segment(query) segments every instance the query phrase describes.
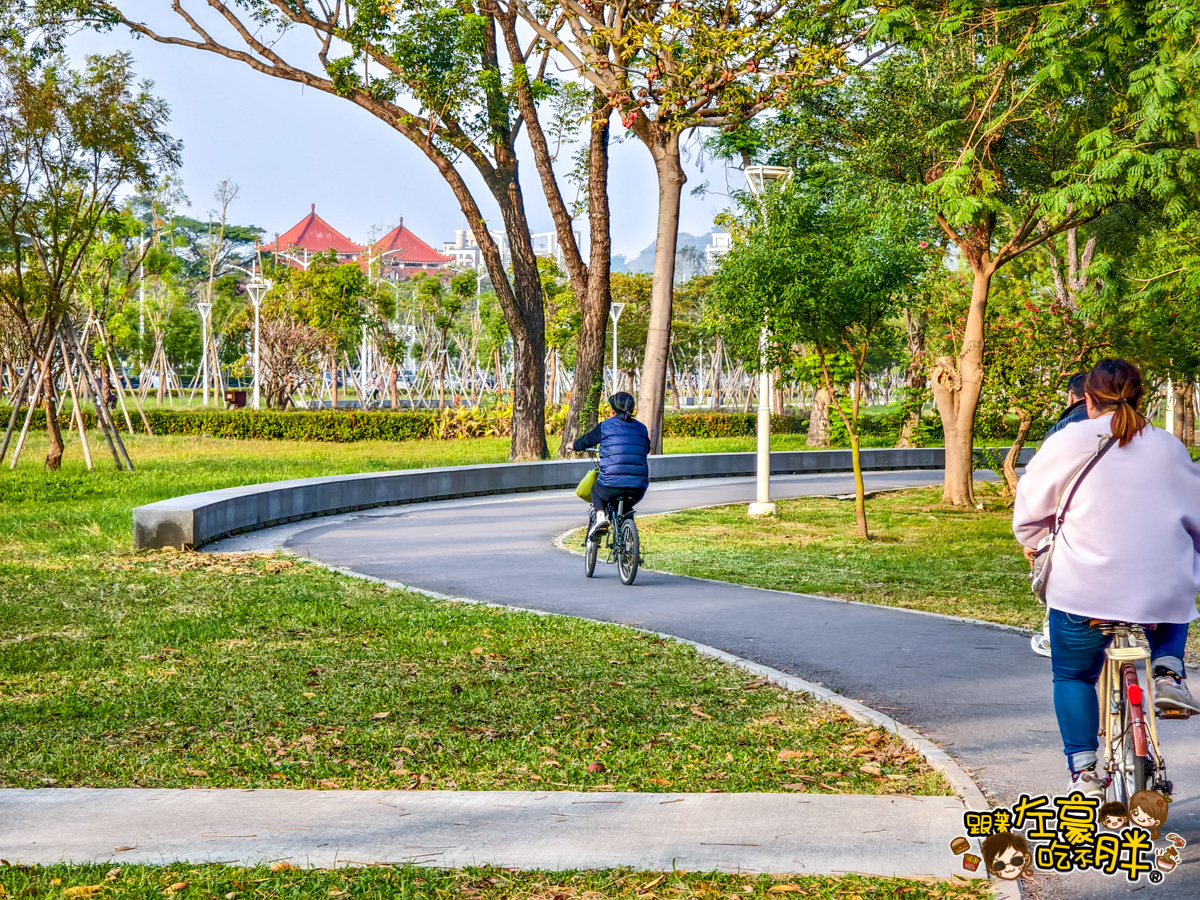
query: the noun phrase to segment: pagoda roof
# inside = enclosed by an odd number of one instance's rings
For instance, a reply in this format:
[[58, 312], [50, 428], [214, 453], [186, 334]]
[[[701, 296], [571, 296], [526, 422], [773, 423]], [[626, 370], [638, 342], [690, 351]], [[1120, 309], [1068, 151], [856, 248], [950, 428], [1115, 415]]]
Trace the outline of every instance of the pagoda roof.
[[371, 247], [371, 257], [381, 259], [384, 267], [391, 265], [411, 265], [417, 263], [425, 263], [432, 266], [440, 266], [453, 261], [453, 257], [444, 255], [419, 238], [410, 230], [405, 228], [402, 217], [398, 225], [384, 236]]
[[271, 243], [264, 245], [262, 249], [268, 252], [284, 252], [295, 249], [305, 250], [311, 253], [321, 253], [332, 250], [340, 254], [359, 254], [367, 248], [355, 243], [335, 229], [315, 213], [315, 204], [313, 204], [309, 215]]

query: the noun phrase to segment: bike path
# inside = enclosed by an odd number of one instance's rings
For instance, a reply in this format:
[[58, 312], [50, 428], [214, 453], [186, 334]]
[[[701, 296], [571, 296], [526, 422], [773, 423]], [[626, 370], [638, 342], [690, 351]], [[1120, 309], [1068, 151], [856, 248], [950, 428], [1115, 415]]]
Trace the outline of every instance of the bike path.
[[[997, 803], [1010, 804], [1022, 794], [1060, 793], [1066, 770], [1052, 705], [1049, 660], [1031, 653], [1027, 634], [990, 625], [890, 608], [711, 582], [655, 572], [652, 540], [643, 547], [645, 566], [633, 587], [621, 586], [614, 565], [598, 564], [595, 579], [584, 579], [582, 558], [554, 547], [554, 537], [585, 522], [586, 507], [570, 491], [444, 502], [352, 516], [327, 524], [292, 526], [286, 549], [333, 566], [451, 596], [625, 624], [686, 638], [796, 675], [889, 714], [949, 750]], [[1183, 863], [1160, 886], [1136, 885], [1165, 900], [1200, 897], [1200, 733], [1194, 722], [1165, 723], [1160, 733], [1176, 791], [1169, 826], [1188, 840]], [[653, 485], [639, 509], [642, 514], [753, 500], [754, 479], [704, 479]], [[1122, 882], [1075, 873], [1067, 878], [1042, 878], [1042, 898], [1101, 898], [1123, 896], [1130, 888]], [[850, 475], [784, 476], [771, 480], [776, 498], [836, 494], [853, 491]], [[919, 471], [866, 474], [868, 491], [940, 482], [940, 472]]]

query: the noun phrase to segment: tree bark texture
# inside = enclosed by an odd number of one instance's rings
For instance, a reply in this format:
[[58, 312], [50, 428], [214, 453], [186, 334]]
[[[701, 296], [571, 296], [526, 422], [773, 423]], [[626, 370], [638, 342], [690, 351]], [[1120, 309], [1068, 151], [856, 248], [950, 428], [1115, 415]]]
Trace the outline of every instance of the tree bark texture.
[[589, 148], [588, 207], [590, 234], [590, 252], [585, 293], [580, 294], [581, 325], [577, 345], [576, 364], [572, 390], [559, 453], [560, 458], [570, 455], [572, 442], [596, 425], [603, 386], [606, 334], [611, 302], [610, 268], [611, 264], [611, 235], [608, 190], [608, 150], [611, 112], [603, 96], [595, 92]]
[[681, 194], [686, 178], [680, 159], [680, 136], [678, 132], [664, 130], [654, 126], [651, 140], [646, 142], [654, 160], [658, 181], [658, 214], [650, 314], [638, 401], [638, 417], [649, 430], [651, 453], [662, 453], [662, 420], [664, 409], [668, 353], [670, 346], [676, 247], [678, 235]]
[[996, 266], [985, 251], [978, 263], [972, 261], [973, 273], [972, 294], [958, 360], [954, 361], [946, 357], [941, 358], [934, 370], [932, 381], [933, 394], [942, 420], [945, 437], [945, 475], [942, 502], [957, 506], [974, 506], [973, 479], [973, 434], [975, 414], [981, 393], [983, 375], [984, 323], [990, 282]]
[[806, 446], [816, 448], [827, 448], [830, 443], [830, 419], [831, 395], [827, 388], [821, 386], [815, 390], [809, 418]]
[[1195, 378], [1189, 378], [1186, 385], [1184, 397], [1184, 415], [1183, 442], [1189, 449], [1195, 445], [1195, 405], [1196, 383]]
[[49, 441], [45, 463], [45, 470], [56, 471], [60, 468], [64, 449], [63, 436], [59, 425], [54, 380], [53, 343], [44, 356], [45, 363], [42, 374], [43, 379], [42, 394], [46, 418], [47, 433]]
[[1022, 413], [1017, 433], [1003, 462], [1003, 473], [1007, 495], [1015, 498], [1018, 480], [1016, 469], [1033, 421], [1027, 413]]
[[1173, 395], [1171, 399], [1174, 411], [1173, 422], [1173, 433], [1180, 441], [1185, 441], [1185, 425], [1187, 390], [1187, 383], [1176, 379], [1173, 383]]

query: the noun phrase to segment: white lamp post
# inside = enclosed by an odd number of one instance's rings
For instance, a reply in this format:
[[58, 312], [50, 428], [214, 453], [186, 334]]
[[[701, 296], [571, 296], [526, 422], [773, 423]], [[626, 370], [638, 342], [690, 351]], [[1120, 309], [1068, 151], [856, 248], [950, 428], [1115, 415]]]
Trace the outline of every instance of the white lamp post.
[[202, 400], [203, 406], [207, 407], [209, 403], [208, 338], [208, 321], [212, 306], [212, 302], [198, 302], [197, 307], [201, 315], [202, 347], [201, 375], [202, 383]]
[[617, 332], [618, 322], [626, 303], [613, 302], [610, 306], [610, 315], [613, 325], [613, 393], [616, 393], [618, 388], [618, 351]]
[[[759, 396], [757, 422], [757, 454], [756, 458], [757, 500], [749, 505], [748, 512], [749, 516], [767, 516], [776, 514], [776, 505], [770, 498], [770, 410], [771, 376], [767, 363], [768, 330], [764, 323], [760, 336], [760, 355]], [[791, 168], [772, 166], [749, 166], [745, 170], [748, 188], [755, 197], [761, 199], [767, 181], [790, 180], [792, 173]]]
[[263, 296], [270, 290], [271, 284], [256, 278], [245, 286], [250, 296], [255, 310], [254, 329], [254, 367], [252, 408], [260, 409], [260, 388], [261, 382], [260, 359], [260, 307]]

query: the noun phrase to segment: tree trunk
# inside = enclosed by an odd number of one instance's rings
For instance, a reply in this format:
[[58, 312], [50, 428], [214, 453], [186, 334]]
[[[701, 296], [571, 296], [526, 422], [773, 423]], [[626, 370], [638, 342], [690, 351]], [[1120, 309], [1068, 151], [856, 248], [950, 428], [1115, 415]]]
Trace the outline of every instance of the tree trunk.
[[390, 366], [389, 375], [389, 388], [390, 408], [393, 412], [399, 410], [398, 373], [399, 364], [394, 363]]
[[331, 384], [331, 408], [336, 410], [338, 406], [338, 378], [339, 374], [336, 361], [336, 357], [330, 362]]
[[49, 443], [45, 464], [45, 470], [56, 471], [60, 468], [64, 449], [63, 438], [59, 424], [54, 382], [53, 344], [45, 354], [45, 362], [42, 393], [46, 417], [47, 432]]
[[721, 405], [721, 376], [723, 361], [723, 350], [721, 337], [718, 335], [716, 339], [716, 345], [715, 362], [713, 370], [713, 386], [712, 409], [719, 412]]
[[679, 148], [680, 136], [678, 132], [660, 130], [656, 125], [647, 144], [654, 160], [658, 181], [658, 208], [656, 245], [651, 298], [651, 307], [638, 401], [638, 417], [649, 429], [651, 453], [662, 453], [662, 428], [673, 302], [673, 288], [681, 196], [686, 177], [681, 165]]
[[957, 506], [976, 506], [973, 488], [973, 433], [975, 414], [981, 392], [983, 375], [984, 324], [990, 281], [996, 268], [986, 252], [978, 266], [973, 266], [974, 275], [971, 300], [964, 331], [962, 347], [957, 363], [945, 357], [940, 359], [933, 373], [932, 388], [945, 433], [945, 471], [942, 502]]
[[1173, 433], [1179, 440], [1184, 441], [1185, 435], [1186, 396], [1187, 386], [1185, 381], [1176, 380], [1173, 384], [1173, 395], [1171, 399], [1174, 411], [1173, 422]]
[[810, 415], [806, 443], [807, 447], [824, 448], [830, 445], [830, 418], [831, 394], [824, 386], [815, 389]]
[[904, 386], [903, 403], [909, 407], [903, 421], [896, 447], [908, 448], [917, 446], [924, 396], [927, 385], [924, 360], [926, 315], [922, 313], [915, 314], [906, 308], [904, 312], [907, 348], [909, 355], [909, 362], [904, 375]]
[[680, 411], [681, 407], [677, 382], [676, 370], [673, 357], [668, 356], [668, 367], [670, 386], [672, 397], [672, 409], [676, 412]]
[[1184, 419], [1183, 440], [1186, 446], [1190, 448], [1195, 445], [1195, 404], [1196, 382], [1195, 378], [1189, 378], [1185, 387], [1184, 400]]
[[855, 502], [857, 535], [860, 539], [869, 540], [869, 533], [865, 505], [865, 484], [862, 471], [860, 443], [856, 425], [850, 432], [852, 463], [856, 491]]
[[1021, 417], [1017, 434], [1012, 443], [1003, 463], [1003, 473], [1007, 496], [1015, 497], [1017, 488], [1018, 479], [1016, 469], [1031, 426], [1032, 420], [1027, 412], [1018, 412]]

